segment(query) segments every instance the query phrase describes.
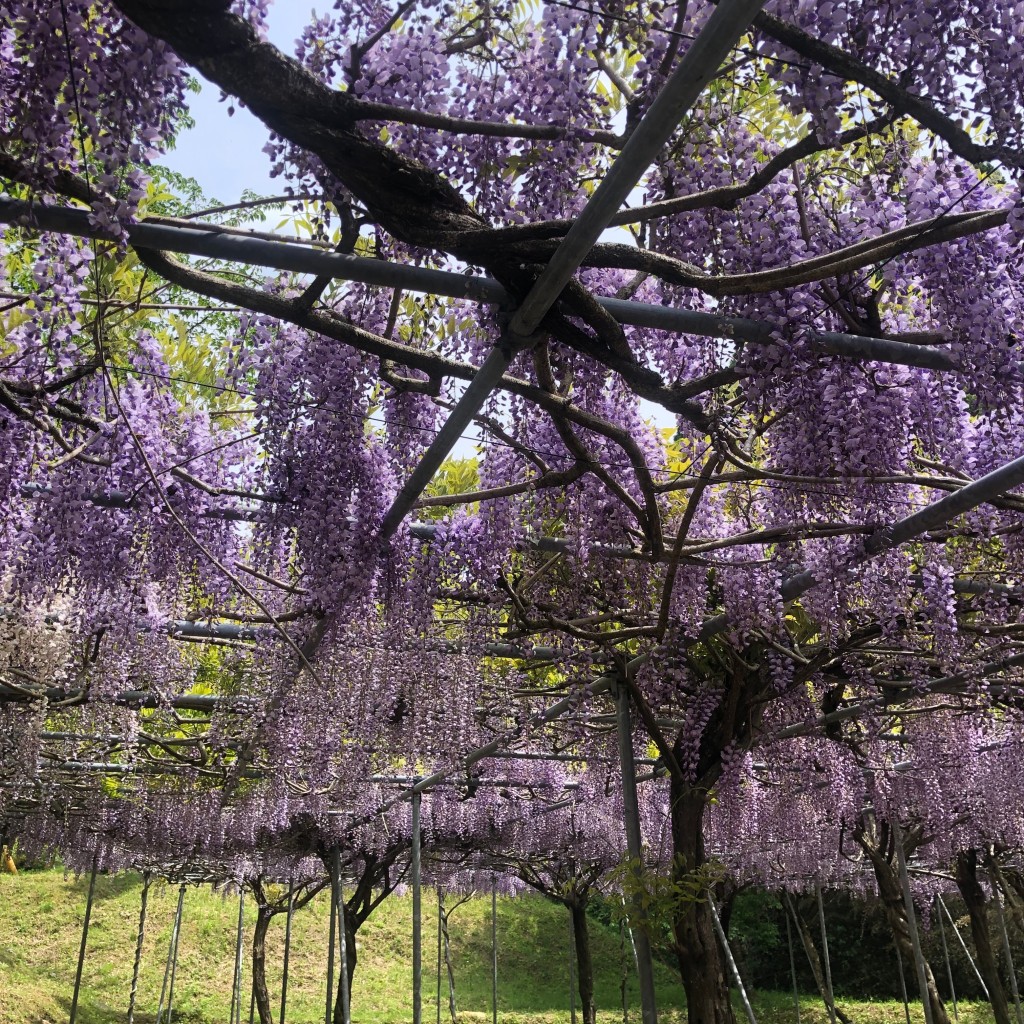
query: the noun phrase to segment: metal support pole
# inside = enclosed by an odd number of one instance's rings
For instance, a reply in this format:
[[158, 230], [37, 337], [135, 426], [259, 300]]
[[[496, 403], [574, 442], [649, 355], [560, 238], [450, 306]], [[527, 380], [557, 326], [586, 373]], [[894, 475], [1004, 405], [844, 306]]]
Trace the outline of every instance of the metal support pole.
[[344, 890], [340, 876], [340, 851], [335, 851], [337, 859], [335, 863], [338, 897], [337, 906], [339, 941], [339, 986], [341, 994], [342, 1010], [342, 1024], [350, 1024], [351, 1017], [350, 1000], [350, 985], [347, 956], [347, 945], [346, 912]]
[[736, 962], [726, 936], [713, 898], [709, 894], [708, 903], [714, 929], [725, 956], [729, 970], [739, 991], [744, 1010], [750, 1024], [758, 1024], [751, 1005]]
[[628, 959], [625, 948], [626, 934], [627, 929], [624, 920], [620, 919], [619, 923], [620, 943], [620, 964], [621, 970], [620, 987], [622, 1016], [623, 1024], [629, 1024], [628, 997]]
[[91, 870], [82, 932], [70, 1013], [69, 1024], [75, 1024], [80, 990], [81, 980], [87, 944], [87, 940], [94, 895], [95, 883], [98, 866], [98, 854], [94, 854]]
[[412, 874], [412, 966], [413, 1024], [422, 1024], [422, 929], [421, 912], [422, 908], [421, 869], [421, 793], [417, 791], [412, 796], [411, 870]]
[[505, 372], [518, 350], [529, 342], [598, 239], [744, 32], [767, 0], [721, 0], [642, 118], [516, 311], [502, 339], [493, 348], [393, 502], [381, 524], [380, 537], [390, 539], [403, 520]]
[[903, 1002], [905, 1014], [906, 1024], [911, 1024], [911, 1019], [908, 994], [906, 982], [904, 966], [898, 942], [894, 935], [894, 947], [897, 956], [901, 994]]
[[332, 1024], [333, 1014], [333, 1000], [334, 964], [337, 921], [338, 891], [337, 877], [335, 869], [337, 851], [335, 847], [330, 856], [330, 889], [331, 893], [330, 908], [329, 938], [327, 965], [325, 1017], [325, 1024]]
[[893, 818], [892, 826], [898, 863], [899, 875], [907, 916], [907, 923], [916, 964], [921, 1000], [926, 1024], [934, 1024], [931, 1003], [930, 1005], [926, 963], [922, 952], [912, 893], [909, 881], [903, 844], [902, 831], [898, 822]]
[[442, 956], [442, 910], [443, 906], [440, 886], [438, 886], [437, 893], [437, 969], [436, 973], [437, 981], [436, 1008], [436, 1024], [440, 1024], [441, 1018], [441, 986]]
[[172, 927], [172, 931], [168, 949], [168, 954], [158, 1007], [157, 1024], [161, 1024], [163, 1014], [164, 1002], [171, 974], [172, 966], [176, 957], [178, 935], [182, 913], [185, 887], [183, 883], [179, 890], [178, 900]]
[[289, 896], [286, 920], [285, 939], [283, 957], [281, 995], [281, 1002], [279, 1024], [285, 1024], [286, 1018], [287, 992], [289, 969], [291, 934], [294, 910], [294, 899], [295, 893], [293, 879], [289, 877]]
[[800, 1024], [800, 1004], [795, 963], [795, 959], [790, 920], [790, 915], [785, 912], [785, 904], [783, 905], [784, 916], [786, 924], [787, 942], [790, 963], [793, 988], [796, 1024]]
[[134, 1024], [134, 1016], [141, 962], [143, 950], [149, 888], [151, 883], [151, 876], [149, 872], [145, 872], [143, 876], [143, 886], [141, 894], [141, 900], [138, 931], [127, 1015], [127, 1024]]
[[171, 1024], [173, 1011], [173, 1002], [176, 977], [176, 971], [181, 929], [181, 923], [185, 886], [183, 882], [180, 888], [176, 927], [174, 937], [169, 990], [168, 991], [166, 1024]]
[[1019, 990], [1016, 975], [1002, 901], [996, 880], [992, 878], [991, 882], [994, 902], [996, 906], [1002, 934], [1004, 954], [1005, 955], [1011, 990], [1013, 997], [1017, 1024], [1023, 1024]]
[[569, 985], [570, 1007], [570, 1018], [571, 1024], [577, 1024], [576, 989], [575, 969], [576, 959], [576, 939], [575, 922], [571, 906], [569, 912], [569, 934], [570, 938], [569, 955]]
[[964, 939], [943, 900], [941, 895], [938, 895], [938, 902], [942, 910], [945, 914], [964, 953], [970, 963], [986, 999], [990, 1001], [991, 997], [988, 988], [980, 971]]
[[[142, 221], [127, 228], [129, 243], [137, 247], [161, 249], [182, 254], [201, 255], [256, 266], [317, 275], [330, 274], [333, 278], [422, 293], [467, 299], [477, 303], [503, 306], [512, 299], [504, 287], [491, 278], [391, 263], [377, 259], [348, 256], [281, 240], [268, 240], [224, 234], [219, 225], [179, 226]], [[595, 299], [618, 323], [763, 345], [774, 344], [773, 326], [768, 322], [599, 296]], [[950, 354], [943, 349], [844, 333], [811, 331], [808, 340], [825, 352], [855, 359], [869, 359], [942, 370], [956, 368]], [[86, 237], [105, 237], [103, 229], [90, 225], [87, 211], [61, 207], [46, 207], [24, 201], [0, 198], [0, 224], [29, 218], [36, 229]]]
[[[163, 1010], [170, 973], [170, 967], [174, 944], [179, 918], [178, 910], [176, 910], [172, 925], [172, 932], [168, 948], [168, 952], [158, 1005], [157, 1020], [157, 1024], [159, 1024], [162, 1017]], [[180, 907], [183, 896], [179, 892], [178, 908]]]
[[836, 1024], [835, 1004], [827, 936], [822, 895], [820, 884], [816, 884], [815, 888], [821, 936], [829, 1017], [832, 1024]]
[[936, 915], [939, 921], [941, 941], [953, 1008], [954, 1020], [959, 1024], [958, 1006], [951, 964], [945, 930], [945, 926], [942, 913], [940, 912]]
[[[621, 681], [617, 693], [617, 722], [627, 849], [633, 872], [638, 884], [643, 867], [643, 847], [639, 813], [633, 745], [633, 734], [629, 690]], [[638, 926], [633, 936], [639, 981], [643, 1024], [658, 1024], [653, 966], [649, 937], [645, 929], [644, 913], [637, 895], [631, 899], [630, 915], [635, 916]]]
[[491, 886], [491, 929], [492, 951], [492, 1024], [497, 1024], [498, 1018], [498, 962], [497, 939], [496, 900], [496, 878], [492, 873]]
[[244, 890], [240, 886], [236, 934], [236, 943], [232, 990], [229, 1017], [230, 1024], [240, 1024], [241, 1018], [242, 983], [242, 955], [244, 912]]

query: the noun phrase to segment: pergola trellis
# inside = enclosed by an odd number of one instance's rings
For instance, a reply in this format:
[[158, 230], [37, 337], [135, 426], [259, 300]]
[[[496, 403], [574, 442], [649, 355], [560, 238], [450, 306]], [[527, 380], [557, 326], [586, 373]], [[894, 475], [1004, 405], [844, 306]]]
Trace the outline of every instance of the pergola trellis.
[[[689, 106], [764, 5], [763, 0], [722, 0], [643, 119], [522, 303], [511, 313], [504, 333], [471, 380], [447, 420], [399, 492], [380, 525], [380, 539], [387, 540], [400, 529], [422, 493], [523, 346], [527, 344]], [[139, 249], [159, 249], [460, 298], [507, 307], [510, 295], [494, 280], [315, 251], [302, 246], [228, 234], [214, 227], [142, 222], [127, 228], [128, 242]], [[1020, 458], [867, 538], [863, 557], [870, 558], [919, 537], [1024, 483], [1024, 460]], [[600, 305], [621, 323], [756, 344], [776, 344], [772, 327], [765, 323], [607, 298]], [[587, 684], [586, 697], [614, 692], [629, 855], [636, 863], [642, 859], [629, 677], [645, 660], [639, 657]], [[813, 332], [812, 341], [823, 352], [848, 358], [874, 360], [941, 371], [957, 367], [949, 353], [938, 347], [834, 332]], [[410, 799], [413, 807], [412, 866], [414, 892], [414, 1024], [421, 1024], [421, 937], [419, 929], [420, 843], [419, 817], [421, 794], [446, 783], [455, 768], [422, 778], [394, 780], [406, 787], [395, 800]], [[0, 199], [0, 222], [28, 221], [35, 228], [101, 238], [84, 212]], [[190, 639], [262, 639], [266, 634], [262, 628], [234, 623], [169, 623], [168, 633]], [[637, 934], [644, 1024], [657, 1022], [649, 944], [643, 932]], [[513, 757], [509, 748], [523, 724], [510, 733], [464, 754], [458, 762], [460, 772], [489, 757]], [[508, 644], [481, 645], [482, 656], [551, 660], [558, 652], [548, 647], [525, 651]], [[809, 570], [797, 570], [783, 583], [782, 598], [790, 602], [824, 581]], [[194, 711], [226, 707], [238, 699], [207, 695], [172, 696], [170, 706]], [[569, 695], [533, 716], [528, 725], [537, 726], [552, 722], [578, 704], [579, 695]], [[911, 234], [945, 239], [961, 229], [961, 220], [940, 217]], [[302, 652], [305, 662], [312, 662], [332, 622], [329, 610]], [[144, 691], [127, 691], [116, 698], [129, 706], [153, 706], [157, 699]], [[67, 763], [66, 771], [105, 771], [134, 770], [111, 763]], [[705, 621], [698, 638], [708, 639], [727, 628], [724, 615]], [[25, 693], [0, 684], [0, 701], [26, 699]], [[226, 509], [213, 512], [228, 519], [255, 515], [247, 511]], [[56, 701], [73, 696], [53, 687], [39, 695]], [[536, 542], [541, 549], [567, 546], [563, 540], [544, 538]], [[430, 541], [429, 523], [412, 527], [413, 535]], [[622, 557], [650, 557], [651, 553], [623, 550], [609, 553]], [[673, 397], [679, 408], [685, 407], [688, 397], [683, 389]], [[105, 496], [102, 503], [117, 505], [118, 496]], [[843, 709], [845, 716], [860, 713], [859, 708]], [[1005, 214], [991, 214], [992, 224]]]

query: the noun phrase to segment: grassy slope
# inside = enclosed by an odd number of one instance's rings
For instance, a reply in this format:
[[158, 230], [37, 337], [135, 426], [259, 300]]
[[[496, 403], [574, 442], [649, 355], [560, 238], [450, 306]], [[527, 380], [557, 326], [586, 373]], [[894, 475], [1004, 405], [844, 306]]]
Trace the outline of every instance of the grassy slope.
[[[68, 1017], [88, 879], [65, 878], [60, 872], [26, 872], [16, 878], [0, 875], [0, 1021], [4, 1024], [61, 1024]], [[499, 1014], [503, 1024], [553, 1024], [568, 1020], [567, 918], [564, 911], [538, 898], [499, 901]], [[223, 899], [206, 889], [187, 889], [175, 993], [175, 1019], [185, 1024], [222, 1024], [228, 1019], [237, 909], [236, 899]], [[78, 1014], [79, 1024], [109, 1024], [124, 1020], [134, 952], [141, 885], [137, 876], [99, 877]], [[360, 931], [359, 962], [353, 994], [353, 1017], [357, 1024], [384, 1024], [411, 1020], [410, 943], [410, 900], [396, 897], [384, 902]], [[490, 1019], [490, 900], [482, 898], [461, 906], [450, 918], [459, 1014], [466, 1021]], [[295, 917], [289, 985], [288, 1022], [303, 1024], [323, 1020], [327, 901], [324, 895]], [[155, 1019], [177, 891], [160, 884], [152, 886], [136, 1021], [147, 1024]], [[593, 936], [599, 1018], [608, 1024], [621, 1019], [619, 995], [620, 959], [617, 934], [594, 923]], [[424, 899], [424, 1018], [435, 1020], [436, 918], [430, 896]], [[901, 1024], [903, 1006], [891, 1003], [844, 1003], [858, 1024]], [[790, 1024], [794, 1019], [792, 998], [768, 993], [754, 998], [760, 1024]], [[268, 982], [277, 1008], [284, 916], [276, 918], [268, 938]], [[669, 1021], [678, 1019], [684, 997], [667, 970], [659, 975], [659, 1001]], [[826, 1024], [827, 1018], [817, 1000], [805, 999], [801, 1019], [809, 1024]], [[961, 1024], [989, 1024], [991, 1018], [979, 1008], [961, 1006]], [[640, 1016], [632, 971], [629, 1001], [633, 1022]], [[246, 914], [247, 935], [254, 917], [250, 905]]]

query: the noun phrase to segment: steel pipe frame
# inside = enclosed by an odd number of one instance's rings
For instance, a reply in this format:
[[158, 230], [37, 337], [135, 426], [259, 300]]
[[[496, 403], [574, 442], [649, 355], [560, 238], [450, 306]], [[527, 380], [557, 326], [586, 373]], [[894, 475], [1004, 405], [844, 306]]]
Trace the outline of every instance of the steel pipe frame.
[[[330, 274], [336, 279], [472, 301], [481, 304], [507, 306], [511, 300], [505, 289], [493, 279], [320, 251], [287, 241], [273, 242], [218, 232], [216, 224], [203, 229], [143, 221], [127, 228], [130, 243], [141, 248], [157, 248], [185, 255], [203, 256], [280, 270], [313, 274]], [[602, 296], [596, 301], [621, 324], [758, 345], [777, 345], [774, 324], [743, 317], [730, 317]], [[825, 353], [847, 358], [870, 359], [937, 370], [956, 369], [951, 355], [943, 349], [839, 332], [810, 331], [808, 339]], [[63, 207], [48, 207], [22, 201], [0, 198], [0, 223], [25, 222], [40, 229], [91, 238], [107, 237], [89, 223], [87, 211]]]
[[[921, 510], [901, 520], [890, 530], [882, 531], [876, 543], [867, 545], [867, 557], [890, 549], [959, 515], [1024, 482], [1024, 456], [988, 474], [957, 492], [930, 504]], [[462, 770], [487, 757], [502, 751], [509, 738], [498, 738], [470, 752], [462, 759], [458, 768], [435, 773], [414, 786], [415, 791], [422, 792], [445, 780], [456, 770]], [[803, 570], [782, 585], [784, 600], [793, 600], [822, 582], [808, 570]], [[528, 724], [532, 726], [546, 724], [556, 719], [579, 703], [575, 696], [567, 696], [531, 718]], [[699, 634], [703, 640], [723, 632], [727, 625], [726, 616], [720, 615], [706, 621]], [[586, 686], [587, 695], [594, 696], [608, 691], [616, 681], [613, 674], [605, 674]], [[399, 800], [411, 797], [411, 790], [380, 807], [376, 813], [382, 812]], [[645, 661], [644, 655], [632, 660], [627, 671]]]
[[537, 330], [626, 199], [750, 23], [767, 0], [722, 0], [631, 134], [627, 142], [529, 290], [511, 320], [395, 498], [380, 527], [380, 537], [386, 540], [393, 536], [422, 493], [519, 352], [533, 343]]

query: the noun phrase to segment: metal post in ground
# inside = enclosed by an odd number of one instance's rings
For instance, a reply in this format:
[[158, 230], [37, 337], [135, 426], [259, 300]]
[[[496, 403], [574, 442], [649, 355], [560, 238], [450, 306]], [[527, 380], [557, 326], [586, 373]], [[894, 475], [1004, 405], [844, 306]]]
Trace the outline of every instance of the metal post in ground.
[[437, 1003], [436, 1012], [436, 1024], [440, 1024], [441, 1018], [441, 981], [442, 959], [442, 893], [439, 885], [437, 891], [437, 969], [436, 973], [437, 985], [437, 990], [436, 999]]
[[337, 890], [338, 894], [337, 907], [339, 947], [339, 988], [341, 996], [342, 1010], [342, 1024], [350, 1024], [351, 1017], [350, 1000], [350, 986], [347, 953], [346, 909], [344, 891], [340, 875], [340, 851], [335, 850], [334, 872], [337, 879]]
[[294, 899], [295, 893], [293, 879], [289, 878], [289, 892], [282, 971], [281, 1002], [279, 1024], [285, 1024], [286, 1017], [287, 993], [292, 925], [294, 912]]
[[828, 1008], [831, 1024], [836, 1024], [836, 1015], [829, 953], [822, 894], [820, 884], [816, 883], [815, 887], [821, 937], [827, 997], [828, 997]]
[[746, 1016], [750, 1024], [757, 1024], [757, 1022], [737, 965], [723, 928], [713, 899], [709, 894], [708, 903], [712, 919], [712, 923], [726, 959], [728, 967], [739, 992]]
[[937, 898], [940, 907], [948, 920], [958, 941], [974, 972], [981, 988], [985, 996], [986, 1000], [991, 1000], [990, 993], [982, 975], [961, 933], [944, 902], [940, 894]]
[[575, 966], [576, 960], [575, 946], [576, 942], [575, 923], [571, 906], [569, 912], [569, 961], [568, 965], [569, 971], [570, 1023], [577, 1024], [576, 991]]
[[620, 943], [620, 965], [621, 969], [620, 988], [623, 1024], [629, 1024], [628, 995], [628, 960], [625, 947], [627, 929], [624, 920], [620, 919], [619, 923]]
[[491, 885], [491, 929], [492, 951], [492, 1024], [497, 1024], [498, 1016], [498, 963], [496, 909], [496, 877], [492, 874]]
[[151, 883], [151, 876], [149, 872], [145, 872], [143, 876], [143, 882], [137, 938], [127, 1017], [127, 1024], [134, 1024], [134, 1016], [141, 962], [143, 950], [149, 888]]
[[903, 844], [902, 831], [898, 822], [894, 819], [892, 823], [894, 842], [897, 857], [900, 883], [902, 888], [907, 917], [907, 922], [917, 970], [920, 994], [926, 1024], [934, 1024], [927, 979], [927, 966], [922, 951], [912, 893], [910, 886]]
[[181, 929], [181, 923], [185, 886], [183, 882], [180, 887], [177, 919], [173, 945], [173, 953], [171, 963], [170, 983], [168, 992], [166, 1024], [171, 1024], [173, 1011], [173, 1004], [177, 963]]
[[337, 849], [331, 851], [330, 868], [330, 913], [326, 987], [325, 1024], [332, 1024], [334, 998], [333, 1000], [334, 966], [337, 920], [338, 892], [337, 877], [334, 868]]
[[[638, 885], [643, 866], [643, 847], [638, 804], [630, 697], [628, 687], [620, 680], [617, 695], [617, 724], [626, 838], [628, 855]], [[637, 894], [631, 899], [630, 916], [639, 923], [633, 937], [640, 989], [643, 1024], [657, 1024], [657, 1014], [652, 955], [648, 936], [644, 926], [644, 913]]]
[[172, 968], [172, 964], [176, 955], [177, 939], [182, 914], [184, 893], [184, 884], [179, 889], [177, 905], [172, 926], [172, 931], [168, 948], [168, 953], [158, 1006], [157, 1019], [157, 1024], [161, 1024], [163, 1016], [164, 1004]]
[[244, 913], [244, 890], [240, 885], [236, 933], [236, 942], [231, 1002], [229, 1012], [229, 1024], [240, 1024], [241, 1020], [242, 985], [242, 956]]
[[785, 912], [785, 903], [783, 907], [786, 924], [787, 941], [789, 956], [793, 988], [796, 1024], [800, 1024], [801, 1019], [800, 1014], [800, 1004], [795, 963], [795, 959], [791, 928], [790, 918], [789, 914]]
[[949, 985], [955, 1023], [959, 1024], [958, 1006], [948, 947], [946, 939], [945, 926], [942, 913], [940, 912], [936, 914], [939, 921], [941, 941]]
[[412, 821], [411, 854], [412, 890], [412, 969], [413, 1024], [422, 1024], [422, 946], [421, 895], [421, 792], [414, 790], [412, 797]]
[[70, 1013], [69, 1024], [75, 1024], [83, 969], [90, 921], [94, 895], [95, 883], [98, 866], [98, 854], [94, 854], [92, 863], [84, 918]]
[[991, 882], [993, 897], [996, 907], [1002, 934], [1004, 955], [1006, 959], [1007, 968], [1014, 1005], [1017, 1024], [1024, 1024], [1022, 1013], [1018, 983], [1010, 945], [1009, 938], [1001, 896], [996, 880], [992, 877]]

